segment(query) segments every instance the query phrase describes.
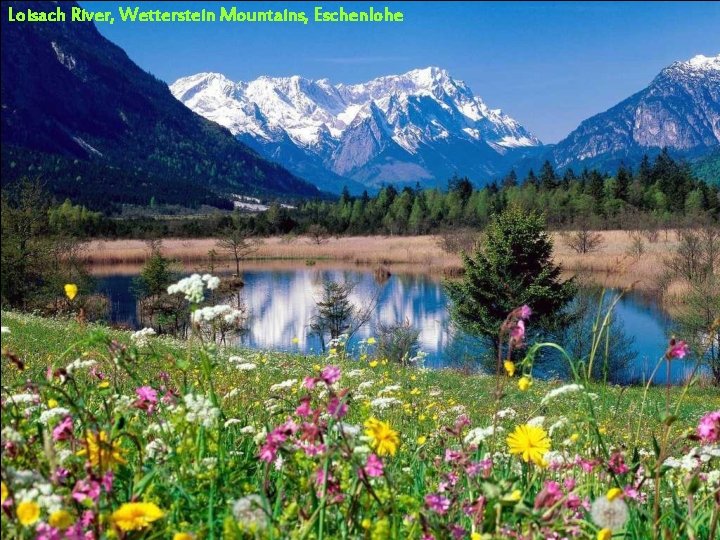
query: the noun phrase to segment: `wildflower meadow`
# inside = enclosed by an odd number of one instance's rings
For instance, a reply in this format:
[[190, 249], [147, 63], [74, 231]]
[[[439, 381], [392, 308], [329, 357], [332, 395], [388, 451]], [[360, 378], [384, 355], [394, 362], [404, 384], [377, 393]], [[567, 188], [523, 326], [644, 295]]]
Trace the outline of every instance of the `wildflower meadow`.
[[[49, 539], [325, 539], [335, 538], [392, 539], [714, 539], [719, 537], [720, 479], [720, 397], [716, 389], [701, 387], [696, 376], [678, 387], [618, 387], [589, 380], [592, 369], [566, 354], [560, 343], [526, 343], [526, 329], [533, 326], [532, 306], [518, 306], [502, 324], [496, 374], [485, 375], [394, 364], [376, 354], [374, 339], [366, 339], [352, 355], [340, 337], [325, 356], [242, 350], [219, 346], [215, 330], [237, 317], [230, 306], [199, 307], [207, 292], [219, 286], [217, 277], [196, 275], [171, 286], [168, 293], [184, 295], [193, 316], [193, 336], [187, 341], [174, 340], [146, 329], [131, 334], [73, 320], [48, 319], [12, 312], [2, 313], [2, 538]], [[574, 377], [568, 381], [543, 381], [534, 377], [534, 361], [548, 348], [564, 356]], [[688, 347], [680, 339], [671, 341], [658, 369], [685, 355]], [[78, 290], [68, 283], [65, 292], [72, 301]]]

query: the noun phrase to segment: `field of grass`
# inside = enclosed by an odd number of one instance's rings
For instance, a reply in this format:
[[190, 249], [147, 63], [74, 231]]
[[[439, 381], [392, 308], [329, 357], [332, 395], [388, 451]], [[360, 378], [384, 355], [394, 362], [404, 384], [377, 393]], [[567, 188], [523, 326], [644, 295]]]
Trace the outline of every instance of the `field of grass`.
[[[437, 235], [403, 237], [364, 236], [329, 238], [325, 243], [316, 244], [306, 237], [274, 237], [266, 239], [252, 258], [259, 260], [280, 260], [305, 261], [309, 259], [357, 265], [388, 266], [398, 271], [411, 271], [432, 274], [454, 274], [460, 267], [460, 257], [445, 252], [440, 248]], [[562, 264], [567, 275], [581, 275], [590, 282], [603, 286], [621, 288], [632, 287], [644, 291], [654, 291], [663, 272], [663, 259], [678, 246], [675, 232], [661, 233], [656, 243], [645, 242], [645, 253], [638, 258], [628, 255], [632, 242], [626, 231], [602, 231], [604, 243], [597, 251], [586, 254], [578, 254], [569, 249], [559, 233], [554, 233], [555, 249], [555, 260]], [[105, 241], [96, 240], [88, 243], [84, 252], [85, 260], [92, 265], [93, 272], [99, 274], [122, 271], [136, 273], [148, 255], [148, 245], [142, 240], [127, 240]], [[168, 239], [163, 241], [163, 253], [189, 266], [207, 261], [209, 251], [215, 249], [220, 259], [228, 260], [217, 247], [215, 238], [200, 239]]]
[[700, 421], [707, 412], [720, 409], [720, 391], [710, 388], [624, 388], [594, 384], [569, 386], [559, 381], [532, 381], [530, 365], [519, 364], [515, 376], [492, 377], [392, 365], [373, 355], [374, 345], [366, 342], [357, 359], [345, 358], [339, 348], [327, 357], [228, 349], [202, 343], [199, 336], [187, 343], [156, 336], [140, 338], [98, 326], [3, 312], [2, 409], [3, 538], [307, 538], [538, 539], [552, 538], [607, 539], [684, 538], [702, 540], [716, 535], [720, 492], [720, 449], [717, 444], [720, 416]]

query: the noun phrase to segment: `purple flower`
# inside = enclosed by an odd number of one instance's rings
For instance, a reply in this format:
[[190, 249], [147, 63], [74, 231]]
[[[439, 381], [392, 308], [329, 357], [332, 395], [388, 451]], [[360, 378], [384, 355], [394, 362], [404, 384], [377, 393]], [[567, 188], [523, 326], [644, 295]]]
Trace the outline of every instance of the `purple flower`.
[[347, 414], [348, 409], [348, 405], [336, 397], [330, 399], [328, 406], [328, 411], [335, 419], [339, 419], [343, 417]]
[[73, 490], [72, 497], [77, 501], [81, 503], [88, 499], [94, 502], [98, 500], [100, 493], [100, 485], [97, 481], [91, 480], [86, 480], [78, 480]]
[[525, 324], [523, 320], [518, 320], [516, 324], [513, 327], [510, 332], [511, 339], [517, 343], [521, 343], [524, 338], [525, 334]]
[[618, 474], [624, 474], [629, 471], [629, 467], [625, 464], [624, 459], [621, 453], [615, 451], [612, 455], [608, 463], [610, 469], [613, 473]]
[[65, 416], [55, 427], [52, 434], [53, 440], [58, 441], [71, 439], [73, 436], [73, 419], [69, 416]]
[[711, 412], [702, 417], [697, 429], [697, 434], [704, 443], [715, 443], [720, 441], [720, 410]]
[[339, 380], [341, 375], [341, 369], [337, 366], [329, 365], [325, 366], [321, 372], [321, 377], [324, 382], [329, 385], [333, 384]]
[[446, 513], [450, 507], [451, 502], [448, 498], [443, 496], [439, 494], [429, 494], [425, 496], [425, 502], [428, 508], [433, 511], [437, 513], [442, 515]]
[[143, 386], [136, 389], [136, 393], [141, 400], [146, 401], [152, 403], [157, 403], [158, 400], [157, 393], [152, 387], [147, 386]]
[[532, 315], [532, 311], [530, 307], [528, 305], [524, 305], [519, 308], [518, 309], [518, 314], [521, 319], [527, 320]]
[[456, 461], [462, 458], [464, 456], [461, 452], [449, 449], [446, 449], [444, 458], [445, 462], [451, 462]]
[[49, 524], [40, 522], [36, 529], [36, 533], [35, 540], [61, 540], [61, 535], [58, 529], [53, 528]]
[[310, 399], [302, 399], [300, 405], [296, 409], [296, 414], [301, 417], [306, 417], [312, 415], [312, 410], [310, 406]]
[[316, 379], [312, 377], [305, 377], [303, 384], [306, 389], [310, 390], [314, 389], [315, 385], [316, 385], [317, 379]]
[[365, 474], [370, 477], [379, 477], [383, 475], [384, 468], [383, 467], [383, 463], [381, 459], [373, 453], [368, 456], [368, 457], [365, 465], [363, 469]]

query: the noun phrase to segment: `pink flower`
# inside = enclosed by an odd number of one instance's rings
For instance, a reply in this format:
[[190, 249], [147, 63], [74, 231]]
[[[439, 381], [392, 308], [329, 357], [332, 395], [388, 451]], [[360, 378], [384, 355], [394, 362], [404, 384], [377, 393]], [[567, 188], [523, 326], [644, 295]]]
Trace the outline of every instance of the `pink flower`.
[[372, 477], [379, 477], [383, 475], [383, 463], [381, 459], [373, 453], [368, 456], [366, 463], [363, 470], [367, 476]]
[[461, 452], [452, 450], [450, 449], [446, 449], [445, 454], [445, 462], [451, 462], [459, 460], [463, 455]]
[[711, 412], [702, 417], [697, 429], [697, 434], [704, 443], [715, 443], [720, 441], [720, 410]]
[[348, 405], [336, 397], [332, 397], [328, 404], [328, 411], [334, 418], [339, 419], [343, 417], [347, 414], [348, 409]]
[[689, 352], [689, 347], [685, 341], [676, 341], [673, 337], [670, 341], [668, 349], [666, 353], [666, 358], [670, 359], [679, 358], [684, 358]]
[[329, 385], [333, 384], [339, 380], [341, 375], [341, 371], [339, 367], [332, 365], [327, 365], [321, 372], [321, 377], [324, 382]]
[[553, 506], [562, 498], [563, 494], [560, 484], [554, 481], [547, 481], [543, 488], [538, 494], [535, 499], [534, 508], [537, 509], [545, 507], [549, 508]]
[[524, 305], [517, 309], [520, 311], [518, 313], [520, 318], [526, 320], [532, 315], [532, 311], [530, 307], [528, 305]]
[[428, 508], [433, 511], [441, 515], [446, 513], [450, 507], [451, 502], [448, 498], [443, 496], [439, 494], [429, 494], [425, 496], [425, 502]]
[[100, 485], [97, 481], [91, 480], [86, 480], [78, 480], [73, 490], [72, 497], [77, 501], [81, 503], [88, 499], [94, 502], [98, 500], [100, 493]]
[[316, 385], [317, 379], [316, 379], [312, 377], [305, 377], [303, 384], [306, 389], [310, 390], [314, 389], [315, 385]]
[[58, 529], [53, 528], [49, 524], [41, 522], [36, 529], [36, 533], [35, 540], [61, 540], [61, 534]]
[[297, 415], [304, 418], [305, 417], [312, 415], [312, 410], [310, 406], [310, 400], [306, 398], [306, 399], [301, 400], [301, 405], [298, 406], [295, 411]]
[[114, 479], [114, 475], [112, 471], [108, 471], [101, 479], [101, 483], [104, 490], [108, 493], [112, 492], [112, 488]]
[[158, 401], [157, 392], [152, 387], [146, 386], [136, 388], [136, 393], [138, 396], [138, 400], [133, 404], [138, 408], [147, 411], [148, 414], [152, 414], [157, 405]]
[[53, 440], [58, 441], [71, 439], [73, 436], [73, 419], [69, 416], [65, 416], [55, 427], [52, 434]]
[[616, 474], [624, 474], [629, 471], [629, 467], [625, 464], [623, 456], [618, 452], [612, 453], [612, 455], [608, 463], [608, 465], [611, 471]]
[[525, 324], [523, 320], [518, 320], [514, 327], [511, 329], [510, 334], [512, 340], [517, 343], [521, 343], [524, 338], [525, 334]]

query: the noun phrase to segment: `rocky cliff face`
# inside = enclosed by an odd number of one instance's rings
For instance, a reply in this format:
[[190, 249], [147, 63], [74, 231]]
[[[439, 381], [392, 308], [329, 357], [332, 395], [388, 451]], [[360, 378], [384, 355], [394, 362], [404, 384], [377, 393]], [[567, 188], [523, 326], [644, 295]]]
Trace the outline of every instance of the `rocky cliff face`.
[[553, 147], [552, 156], [557, 166], [612, 166], [622, 160], [630, 162], [646, 152], [652, 152], [667, 147], [676, 153], [689, 156], [700, 155], [720, 146], [720, 56], [707, 57], [701, 55], [684, 62], [676, 62], [666, 68], [645, 88], [612, 108], [585, 121], [565, 139]]

